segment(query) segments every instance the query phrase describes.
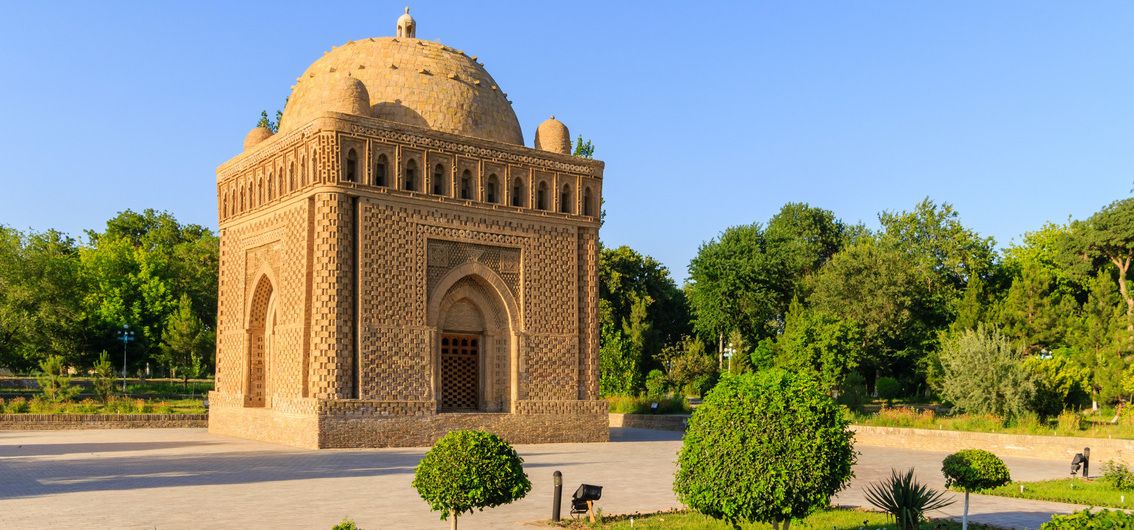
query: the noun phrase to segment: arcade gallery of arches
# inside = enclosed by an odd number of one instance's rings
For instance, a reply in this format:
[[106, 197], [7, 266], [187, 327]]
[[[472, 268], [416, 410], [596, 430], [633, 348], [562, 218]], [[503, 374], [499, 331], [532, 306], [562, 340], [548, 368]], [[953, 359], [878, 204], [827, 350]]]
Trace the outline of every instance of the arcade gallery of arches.
[[516, 443], [608, 440], [606, 405], [598, 396], [597, 256], [602, 162], [571, 156], [569, 130], [553, 117], [537, 127], [533, 148], [527, 147], [508, 96], [474, 56], [437, 42], [416, 39], [416, 22], [407, 14], [398, 19], [396, 36], [351, 41], [326, 53], [298, 77], [276, 132], [257, 127], [246, 136], [243, 152], [217, 168], [217, 193], [221, 236], [216, 389], [210, 396], [209, 432], [312, 448], [428, 445], [453, 428], [478, 428], [493, 431]]

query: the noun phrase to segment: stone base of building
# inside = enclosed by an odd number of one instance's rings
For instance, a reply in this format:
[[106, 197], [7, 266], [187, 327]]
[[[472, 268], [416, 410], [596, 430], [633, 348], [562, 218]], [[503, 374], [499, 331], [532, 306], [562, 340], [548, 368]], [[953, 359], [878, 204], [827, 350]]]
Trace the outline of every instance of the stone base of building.
[[299, 399], [275, 402], [272, 408], [244, 407], [240, 396], [227, 396], [212, 392], [210, 396], [209, 433], [232, 436], [311, 449], [332, 448], [422, 447], [431, 445], [439, 438], [452, 430], [477, 429], [492, 432], [515, 444], [582, 442], [605, 442], [609, 440], [609, 423], [606, 401], [520, 401], [512, 413], [437, 413], [434, 402], [379, 402], [375, 401]]

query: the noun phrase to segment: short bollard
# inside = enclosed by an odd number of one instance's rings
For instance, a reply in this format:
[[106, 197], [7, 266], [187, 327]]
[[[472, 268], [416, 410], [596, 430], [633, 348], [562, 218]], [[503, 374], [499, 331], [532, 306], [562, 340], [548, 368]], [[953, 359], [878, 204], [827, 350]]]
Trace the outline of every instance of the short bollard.
[[562, 475], [560, 471], [555, 471], [553, 474], [553, 481], [554, 485], [552, 513], [552, 521], [556, 522], [560, 522], [562, 490]]

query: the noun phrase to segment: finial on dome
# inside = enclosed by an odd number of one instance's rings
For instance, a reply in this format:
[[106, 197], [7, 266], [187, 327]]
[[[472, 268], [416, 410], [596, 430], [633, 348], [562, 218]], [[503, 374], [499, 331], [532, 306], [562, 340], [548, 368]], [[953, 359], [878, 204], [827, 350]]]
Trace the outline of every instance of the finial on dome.
[[410, 10], [408, 6], [404, 8], [406, 12], [397, 19], [397, 37], [412, 38], [416, 38], [416, 23], [412, 16], [409, 13]]

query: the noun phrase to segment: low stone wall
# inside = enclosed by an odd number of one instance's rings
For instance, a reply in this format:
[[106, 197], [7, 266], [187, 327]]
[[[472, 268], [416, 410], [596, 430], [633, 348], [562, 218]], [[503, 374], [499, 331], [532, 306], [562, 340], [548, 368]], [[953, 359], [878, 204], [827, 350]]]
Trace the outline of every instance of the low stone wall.
[[1087, 447], [1091, 448], [1092, 471], [1101, 469], [1102, 463], [1112, 459], [1134, 465], [1134, 440], [1009, 434], [867, 426], [854, 425], [856, 444], [878, 447], [899, 448], [911, 448], [949, 452], [972, 448], [988, 450], [1002, 457], [1008, 456], [1041, 459], [1062, 462], [1069, 465], [1074, 455]]
[[208, 422], [208, 415], [172, 414], [0, 414], [0, 430], [59, 430], [104, 429], [156, 428], [205, 428]]
[[609, 413], [609, 427], [617, 427], [638, 428], [681, 432], [685, 431], [688, 424], [689, 415], [668, 415], [636, 414]]

